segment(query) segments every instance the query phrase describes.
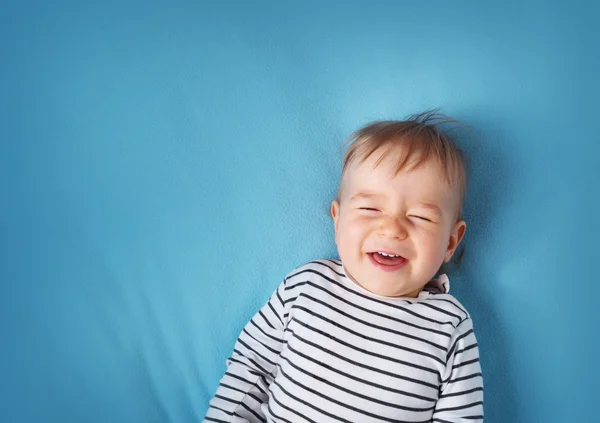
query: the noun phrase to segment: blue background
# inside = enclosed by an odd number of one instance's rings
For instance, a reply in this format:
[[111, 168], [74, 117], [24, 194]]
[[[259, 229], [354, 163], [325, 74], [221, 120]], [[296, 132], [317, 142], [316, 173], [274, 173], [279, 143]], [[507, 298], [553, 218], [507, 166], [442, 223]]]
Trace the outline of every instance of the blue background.
[[5, 2], [0, 13], [0, 422], [197, 422], [204, 414], [240, 329], [289, 270], [311, 259], [336, 256], [328, 208], [337, 188], [342, 141], [354, 130], [373, 119], [397, 118], [437, 106], [472, 129], [459, 141], [471, 160], [471, 184], [465, 212], [469, 224], [464, 261], [452, 278], [453, 293], [468, 307], [475, 321], [485, 375], [486, 422], [590, 422], [597, 418], [599, 335], [598, 287], [598, 110], [600, 62], [598, 8], [584, 2], [334, 2], [168, 2], [86, 4], [58, 2]]

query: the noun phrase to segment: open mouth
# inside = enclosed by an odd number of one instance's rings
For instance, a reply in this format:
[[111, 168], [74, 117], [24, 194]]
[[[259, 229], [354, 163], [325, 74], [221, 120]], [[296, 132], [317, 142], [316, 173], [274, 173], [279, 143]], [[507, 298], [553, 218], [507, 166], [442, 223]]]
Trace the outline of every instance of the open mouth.
[[399, 255], [383, 251], [375, 251], [377, 252], [368, 253], [369, 258], [374, 265], [379, 268], [386, 271], [394, 271], [399, 269], [403, 267], [408, 261], [407, 259]]

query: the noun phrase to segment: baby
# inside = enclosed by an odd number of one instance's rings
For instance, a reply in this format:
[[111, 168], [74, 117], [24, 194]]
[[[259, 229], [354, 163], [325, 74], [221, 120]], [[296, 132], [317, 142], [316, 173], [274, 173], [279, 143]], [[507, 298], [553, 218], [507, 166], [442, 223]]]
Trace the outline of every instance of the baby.
[[330, 205], [340, 260], [313, 261], [289, 273], [265, 305], [242, 330], [204, 422], [361, 422], [483, 422], [483, 384], [478, 348], [470, 316], [462, 305], [449, 294], [449, 280], [445, 274], [437, 275], [443, 263], [451, 259], [465, 233], [466, 225], [461, 216], [462, 201], [466, 185], [465, 166], [461, 154], [437, 124], [439, 117], [429, 112], [401, 121], [375, 122], [355, 132], [346, 153], [338, 196]]

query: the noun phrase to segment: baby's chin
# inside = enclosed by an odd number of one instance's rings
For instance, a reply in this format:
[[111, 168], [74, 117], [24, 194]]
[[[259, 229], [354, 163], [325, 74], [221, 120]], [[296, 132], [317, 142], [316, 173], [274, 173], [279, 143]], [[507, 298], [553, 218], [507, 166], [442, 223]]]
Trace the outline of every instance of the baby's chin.
[[422, 287], [417, 290], [412, 290], [412, 292], [408, 289], [391, 289], [384, 287], [376, 287], [371, 290], [369, 288], [369, 291], [376, 295], [385, 297], [394, 298], [416, 298], [422, 290]]
[[418, 287], [410, 286], [400, 283], [381, 280], [365, 282], [361, 282], [362, 278], [349, 277], [355, 283], [371, 293], [378, 296], [393, 298], [403, 297], [404, 298], [416, 298], [423, 289], [423, 286]]

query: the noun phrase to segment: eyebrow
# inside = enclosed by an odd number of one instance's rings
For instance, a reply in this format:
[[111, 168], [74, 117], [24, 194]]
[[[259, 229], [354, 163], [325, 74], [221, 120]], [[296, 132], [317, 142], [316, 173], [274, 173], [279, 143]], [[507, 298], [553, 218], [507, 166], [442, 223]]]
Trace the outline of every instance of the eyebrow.
[[360, 199], [367, 199], [380, 198], [383, 196], [380, 194], [378, 194], [374, 192], [359, 192], [351, 197], [349, 201]]
[[421, 207], [429, 209], [441, 215], [443, 214], [441, 209], [437, 206], [435, 204], [429, 203], [419, 203], [417, 206], [417, 207]]

